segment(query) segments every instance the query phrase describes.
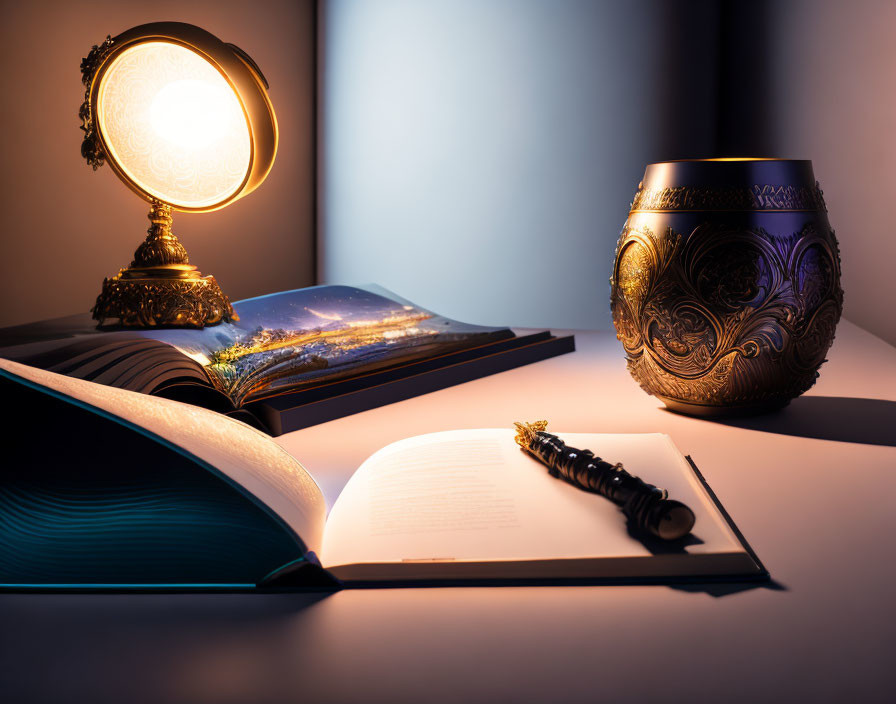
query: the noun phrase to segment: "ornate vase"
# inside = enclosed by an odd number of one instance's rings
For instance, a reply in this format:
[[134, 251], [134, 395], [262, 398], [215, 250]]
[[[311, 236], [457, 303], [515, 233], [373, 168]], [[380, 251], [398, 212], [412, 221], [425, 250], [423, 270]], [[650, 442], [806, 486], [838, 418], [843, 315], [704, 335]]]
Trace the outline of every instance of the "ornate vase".
[[712, 159], [663, 162], [648, 165], [618, 242], [611, 284], [611, 308], [617, 335], [624, 347], [630, 373], [645, 391], [658, 397], [670, 410], [704, 417], [756, 413], [781, 408], [813, 385], [833, 339], [842, 308], [839, 249], [810, 161], [767, 159]]

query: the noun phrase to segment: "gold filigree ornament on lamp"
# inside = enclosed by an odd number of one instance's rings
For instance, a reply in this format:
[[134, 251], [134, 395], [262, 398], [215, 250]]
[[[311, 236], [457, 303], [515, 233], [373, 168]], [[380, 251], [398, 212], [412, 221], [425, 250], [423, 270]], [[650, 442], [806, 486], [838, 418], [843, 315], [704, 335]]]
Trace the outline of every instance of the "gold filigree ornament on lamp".
[[278, 145], [278, 128], [264, 75], [244, 51], [191, 24], [164, 22], [137, 26], [94, 47], [80, 65], [86, 90], [80, 113], [84, 135], [81, 154], [95, 171], [106, 162], [129, 188], [150, 203], [148, 236], [135, 253], [132, 264], [104, 282], [92, 314], [101, 327], [111, 320], [124, 327], [202, 327], [238, 318], [213, 276], [202, 276], [190, 262], [184, 248], [171, 231], [172, 211], [205, 212], [221, 208], [257, 189], [271, 169]]

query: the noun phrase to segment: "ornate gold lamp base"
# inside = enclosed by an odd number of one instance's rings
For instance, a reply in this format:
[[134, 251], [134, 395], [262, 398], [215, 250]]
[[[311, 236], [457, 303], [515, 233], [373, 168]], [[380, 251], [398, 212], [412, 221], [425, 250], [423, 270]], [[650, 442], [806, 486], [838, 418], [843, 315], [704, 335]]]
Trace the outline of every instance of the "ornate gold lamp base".
[[148, 217], [152, 223], [146, 239], [137, 250], [129, 268], [121, 270], [118, 275], [104, 280], [102, 290], [92, 311], [98, 326], [107, 325], [106, 321], [118, 319], [110, 325], [136, 328], [165, 327], [200, 328], [238, 319], [230, 303], [213, 276], [203, 277], [195, 266], [190, 265], [186, 251], [171, 231], [171, 207], [154, 200]]
[[123, 269], [118, 275], [104, 280], [103, 287], [93, 310], [93, 316], [101, 327], [110, 319], [119, 319], [114, 325], [142, 328], [153, 327], [180, 327], [199, 328], [237, 319], [231, 305], [213, 276], [202, 277], [192, 265], [181, 269], [173, 267]]

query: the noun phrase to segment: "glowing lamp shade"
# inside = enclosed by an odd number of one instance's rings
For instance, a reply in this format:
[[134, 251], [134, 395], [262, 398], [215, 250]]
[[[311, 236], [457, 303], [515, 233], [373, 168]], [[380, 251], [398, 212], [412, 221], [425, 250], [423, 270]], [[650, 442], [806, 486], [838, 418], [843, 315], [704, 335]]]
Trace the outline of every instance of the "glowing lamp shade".
[[156, 23], [135, 27], [95, 47], [81, 64], [86, 93], [80, 113], [84, 135], [81, 154], [95, 170], [107, 161], [124, 183], [151, 204], [149, 236], [137, 251], [131, 266], [106, 281], [93, 313], [102, 326], [107, 318], [118, 318], [118, 325], [137, 327], [200, 327], [235, 318], [232, 308], [212, 277], [201, 277], [170, 230], [172, 209], [198, 213], [221, 208], [257, 189], [271, 169], [277, 149], [278, 129], [263, 73], [246, 53], [197, 27], [181, 23]]
[[250, 128], [238, 96], [215, 66], [191, 50], [175, 44], [155, 41], [136, 45], [121, 52], [105, 71], [97, 96], [96, 117], [111, 159], [115, 160], [126, 176], [145, 192], [176, 207], [195, 209], [212, 207], [231, 198], [242, 186], [251, 166], [252, 144]]

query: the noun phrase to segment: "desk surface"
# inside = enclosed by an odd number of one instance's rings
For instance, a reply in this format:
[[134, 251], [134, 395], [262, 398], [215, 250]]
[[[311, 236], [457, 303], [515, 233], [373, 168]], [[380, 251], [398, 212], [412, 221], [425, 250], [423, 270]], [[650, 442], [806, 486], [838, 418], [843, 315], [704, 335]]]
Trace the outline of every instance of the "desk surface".
[[518, 419], [548, 418], [555, 430], [571, 432], [665, 432], [694, 459], [775, 580], [767, 586], [430, 588], [345, 591], [326, 596], [302, 594], [248, 595], [226, 594], [0, 595], [0, 683], [5, 701], [251, 702], [610, 701], [886, 701], [896, 649], [896, 561], [896, 349], [844, 320], [816, 387], [778, 415], [721, 423], [692, 419], [666, 412], [628, 377], [617, 341], [611, 333], [577, 333], [578, 352], [283, 436], [280, 440], [318, 478], [330, 504], [360, 461], [383, 445], [406, 436], [450, 428], [503, 427]]

